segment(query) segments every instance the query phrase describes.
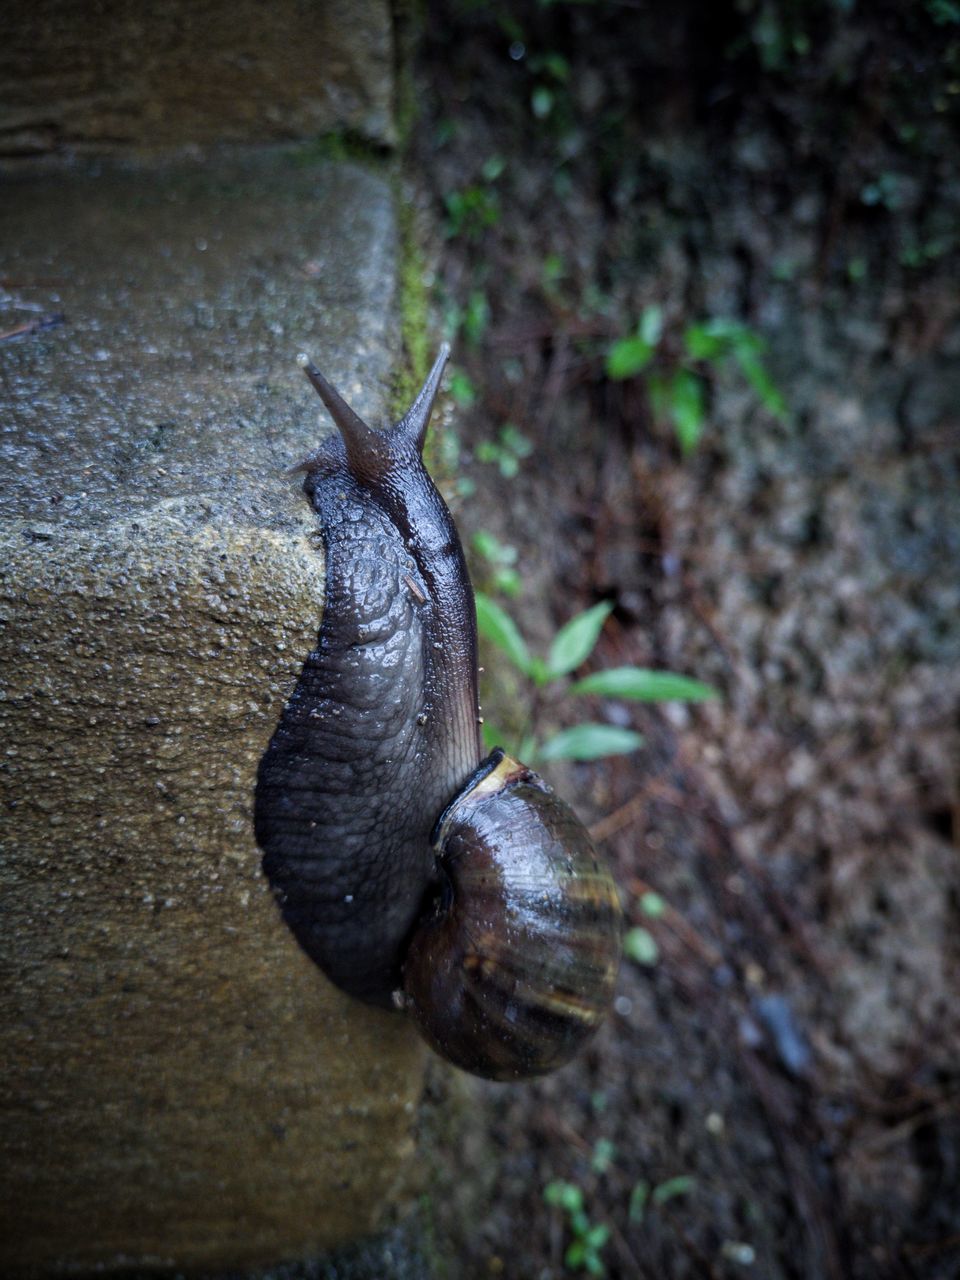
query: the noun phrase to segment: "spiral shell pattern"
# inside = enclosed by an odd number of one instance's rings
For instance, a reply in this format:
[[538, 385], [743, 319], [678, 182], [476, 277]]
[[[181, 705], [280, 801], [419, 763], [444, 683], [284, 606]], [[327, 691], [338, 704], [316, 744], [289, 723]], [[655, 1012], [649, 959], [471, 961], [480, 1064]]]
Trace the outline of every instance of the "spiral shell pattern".
[[404, 965], [405, 1000], [424, 1037], [437, 1052], [465, 1070], [497, 1080], [516, 1080], [542, 1075], [568, 1062], [602, 1022], [611, 1000], [620, 952], [621, 912], [616, 886], [578, 819], [537, 774], [498, 750], [485, 761], [440, 817], [433, 838], [438, 857], [439, 889], [410, 941]]

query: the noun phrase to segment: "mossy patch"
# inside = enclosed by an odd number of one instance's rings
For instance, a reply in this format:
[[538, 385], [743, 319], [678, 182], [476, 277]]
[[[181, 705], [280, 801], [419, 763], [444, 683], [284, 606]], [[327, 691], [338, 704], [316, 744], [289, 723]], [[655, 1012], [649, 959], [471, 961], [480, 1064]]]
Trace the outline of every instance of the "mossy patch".
[[307, 140], [291, 144], [285, 149], [288, 162], [296, 168], [308, 168], [316, 164], [336, 162], [357, 164], [382, 177], [387, 175], [392, 162], [389, 150], [349, 131], [334, 131]]
[[422, 385], [430, 366], [431, 356], [429, 328], [429, 300], [426, 279], [425, 255], [417, 234], [414, 211], [398, 188], [395, 192], [397, 212], [400, 258], [398, 275], [400, 328], [404, 360], [396, 375], [393, 391], [394, 407], [399, 413], [405, 412]]

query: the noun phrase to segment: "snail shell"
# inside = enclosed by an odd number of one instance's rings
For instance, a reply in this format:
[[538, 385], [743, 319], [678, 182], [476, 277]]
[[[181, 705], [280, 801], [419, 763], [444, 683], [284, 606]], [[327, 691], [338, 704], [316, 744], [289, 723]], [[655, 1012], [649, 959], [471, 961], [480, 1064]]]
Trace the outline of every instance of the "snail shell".
[[466, 1070], [497, 1080], [515, 1080], [543, 1074], [567, 1063], [601, 1023], [612, 996], [619, 956], [620, 906], [614, 882], [575, 815], [535, 773], [497, 749], [440, 818], [434, 839], [443, 883], [433, 910], [422, 920], [409, 943], [404, 964], [404, 990], [408, 1007], [426, 1041], [442, 1056]]
[[322, 522], [326, 555], [326, 595], [320, 633], [259, 766], [254, 825], [266, 872], [288, 925], [305, 951], [340, 988], [364, 1001], [389, 1007], [405, 1003], [427, 1041], [458, 1067], [497, 1079], [523, 1079], [561, 1066], [597, 1027], [610, 1000], [619, 952], [619, 907], [615, 887], [576, 817], [536, 774], [498, 751], [484, 761], [479, 728], [476, 623], [472, 589], [456, 528], [421, 459], [427, 423], [448, 353], [444, 347], [413, 406], [395, 427], [379, 432], [366, 425], [304, 357], [304, 370], [340, 429], [305, 465], [305, 488]]

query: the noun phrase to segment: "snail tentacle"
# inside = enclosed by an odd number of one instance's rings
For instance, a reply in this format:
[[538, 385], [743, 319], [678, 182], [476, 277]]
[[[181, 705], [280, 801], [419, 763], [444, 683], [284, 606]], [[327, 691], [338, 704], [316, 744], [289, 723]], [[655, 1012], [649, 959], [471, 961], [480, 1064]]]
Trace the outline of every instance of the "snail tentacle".
[[351, 472], [360, 479], [382, 473], [390, 463], [389, 436], [369, 427], [346, 402], [337, 390], [308, 358], [301, 356], [299, 362], [307, 378], [317, 392], [334, 421], [343, 440]]
[[415, 446], [418, 455], [422, 455], [428, 426], [433, 407], [438, 393], [443, 373], [450, 354], [449, 344], [443, 343], [424, 384], [407, 413], [401, 418], [394, 429], [398, 437], [402, 437]]

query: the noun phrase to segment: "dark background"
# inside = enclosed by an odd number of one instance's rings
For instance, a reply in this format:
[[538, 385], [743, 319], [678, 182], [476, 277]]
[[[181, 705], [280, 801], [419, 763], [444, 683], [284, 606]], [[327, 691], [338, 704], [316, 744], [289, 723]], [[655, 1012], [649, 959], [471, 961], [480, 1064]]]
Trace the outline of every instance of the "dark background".
[[[427, 5], [410, 108], [412, 169], [421, 193], [414, 216], [441, 264], [430, 299], [455, 345], [456, 515], [466, 543], [479, 531], [514, 549], [519, 591], [505, 596], [490, 557], [473, 551], [475, 580], [504, 606], [540, 653], [570, 615], [604, 599], [615, 608], [584, 671], [630, 664], [685, 672], [717, 686], [721, 701], [693, 706], [575, 700], [560, 687], [539, 700], [494, 648], [486, 653], [485, 713], [506, 735], [547, 734], [586, 718], [641, 730], [648, 745], [636, 754], [548, 770], [587, 820], [618, 875], [630, 922], [655, 940], [655, 963], [624, 962], [616, 1008], [595, 1045], [577, 1065], [536, 1086], [459, 1088], [437, 1070], [433, 1095], [462, 1104], [462, 1128], [428, 1110], [424, 1123], [440, 1157], [425, 1173], [421, 1213], [455, 1275], [559, 1276], [576, 1270], [570, 1214], [544, 1203], [544, 1188], [559, 1179], [579, 1187], [587, 1223], [609, 1229], [596, 1255], [609, 1276], [954, 1277], [960, 1264], [960, 868], [958, 840], [958, 263], [960, 8], [949, 3], [639, 3]], [[691, 361], [683, 342], [688, 326], [720, 318], [743, 324], [765, 344], [761, 363], [787, 405], [781, 414], [732, 361]], [[651, 377], [684, 368], [699, 378], [706, 402], [701, 442], [684, 457], [669, 413], [651, 403]], [[651, 366], [626, 380], [608, 376], [607, 352], [657, 306], [664, 331]], [[508, 477], [488, 447], [509, 423], [533, 446]], [[667, 903], [654, 919], [643, 911], [650, 889]]]

